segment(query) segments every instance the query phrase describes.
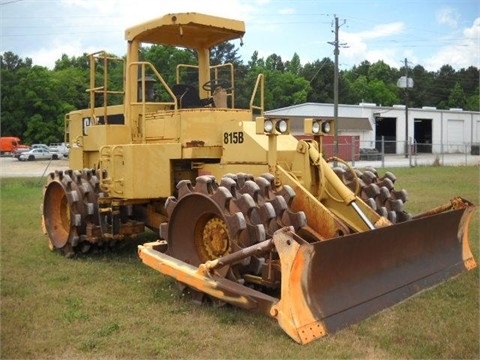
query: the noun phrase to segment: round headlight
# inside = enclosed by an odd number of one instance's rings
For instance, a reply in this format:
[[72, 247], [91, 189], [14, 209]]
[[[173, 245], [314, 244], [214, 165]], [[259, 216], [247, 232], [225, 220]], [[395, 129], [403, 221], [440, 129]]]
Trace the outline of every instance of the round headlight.
[[272, 132], [273, 128], [273, 122], [270, 120], [265, 120], [264, 125], [264, 131], [268, 133]]
[[287, 132], [288, 128], [288, 125], [286, 120], [278, 120], [276, 124], [276, 129], [278, 132], [283, 134], [283, 133]]
[[313, 121], [312, 128], [312, 133], [314, 134], [318, 134], [320, 131], [321, 127], [320, 125], [321, 123], [317, 121], [315, 121], [314, 123]]
[[326, 122], [322, 123], [322, 132], [325, 133], [329, 133], [331, 129], [331, 127], [330, 122]]

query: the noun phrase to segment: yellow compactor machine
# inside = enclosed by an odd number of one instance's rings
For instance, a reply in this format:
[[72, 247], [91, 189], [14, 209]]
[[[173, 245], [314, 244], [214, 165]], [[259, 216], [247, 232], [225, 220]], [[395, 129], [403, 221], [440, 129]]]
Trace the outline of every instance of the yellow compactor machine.
[[[145, 264], [173, 278], [192, 294], [194, 300], [214, 299], [243, 308], [262, 312], [276, 319], [284, 331], [296, 341], [304, 344], [362, 319], [463, 271], [476, 267], [468, 242], [468, 225], [475, 205], [457, 196], [450, 203], [414, 216], [404, 211], [406, 191], [394, 189], [395, 177], [390, 172], [380, 177], [373, 168], [359, 173], [339, 160], [328, 162], [321, 153], [322, 136], [333, 131], [333, 122], [314, 118], [304, 120], [304, 131], [312, 140], [298, 140], [290, 134], [290, 119], [266, 117], [263, 111], [264, 79], [261, 74], [252, 88], [249, 109], [235, 107], [235, 70], [232, 64], [210, 65], [210, 49], [224, 42], [243, 38], [244, 22], [195, 13], [177, 13], [164, 16], [128, 29], [125, 34], [128, 46], [124, 69], [123, 89], [112, 89], [109, 79], [109, 67], [120, 60], [101, 52], [91, 54], [90, 108], [66, 114], [66, 133], [70, 146], [70, 170], [51, 172], [44, 190], [43, 209], [43, 228], [51, 247], [67, 256], [85, 252], [96, 246], [106, 247], [150, 229], [158, 233], [159, 240], [138, 246], [138, 255]], [[138, 58], [143, 43], [189, 48], [197, 52], [198, 65], [177, 64], [177, 83], [167, 84], [161, 70]], [[184, 73], [196, 72], [194, 82], [184, 83]]]

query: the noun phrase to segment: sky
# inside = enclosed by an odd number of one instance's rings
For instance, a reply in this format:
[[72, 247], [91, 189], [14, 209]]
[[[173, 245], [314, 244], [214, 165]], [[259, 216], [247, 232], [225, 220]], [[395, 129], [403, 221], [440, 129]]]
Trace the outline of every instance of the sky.
[[70, 57], [103, 50], [121, 57], [126, 54], [125, 29], [145, 21], [175, 12], [197, 12], [245, 21], [246, 31], [242, 47], [239, 41], [234, 42], [244, 63], [248, 62], [256, 50], [263, 59], [274, 53], [287, 62], [297, 52], [302, 64], [327, 58], [334, 60], [333, 50], [335, 17], [339, 25], [339, 68], [348, 70], [366, 60], [372, 63], [382, 60], [392, 67], [400, 69], [406, 60], [409, 67], [420, 65], [429, 71], [436, 71], [447, 64], [457, 70], [471, 66], [480, 67], [480, 0], [370, 0], [207, 0], [0, 0], [1, 22], [1, 36], [0, 53], [10, 51], [22, 58], [31, 58], [34, 65], [40, 65], [52, 69], [56, 61], [64, 54]]

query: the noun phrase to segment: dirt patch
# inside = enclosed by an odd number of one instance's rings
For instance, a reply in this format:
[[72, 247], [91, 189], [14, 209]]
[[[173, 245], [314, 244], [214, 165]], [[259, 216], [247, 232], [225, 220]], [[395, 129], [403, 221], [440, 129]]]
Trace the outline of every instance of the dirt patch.
[[49, 160], [20, 161], [13, 157], [0, 157], [0, 178], [13, 177], [40, 177], [45, 176], [56, 170], [66, 170], [69, 168], [68, 159]]

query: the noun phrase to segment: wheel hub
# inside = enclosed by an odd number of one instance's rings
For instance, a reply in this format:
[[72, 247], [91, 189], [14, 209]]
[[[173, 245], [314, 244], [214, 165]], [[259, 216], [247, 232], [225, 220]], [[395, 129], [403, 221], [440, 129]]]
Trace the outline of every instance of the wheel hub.
[[227, 225], [223, 220], [217, 217], [214, 217], [207, 221], [205, 225], [201, 231], [196, 232], [195, 241], [195, 245], [203, 261], [216, 259], [228, 253], [230, 248], [230, 242]]

